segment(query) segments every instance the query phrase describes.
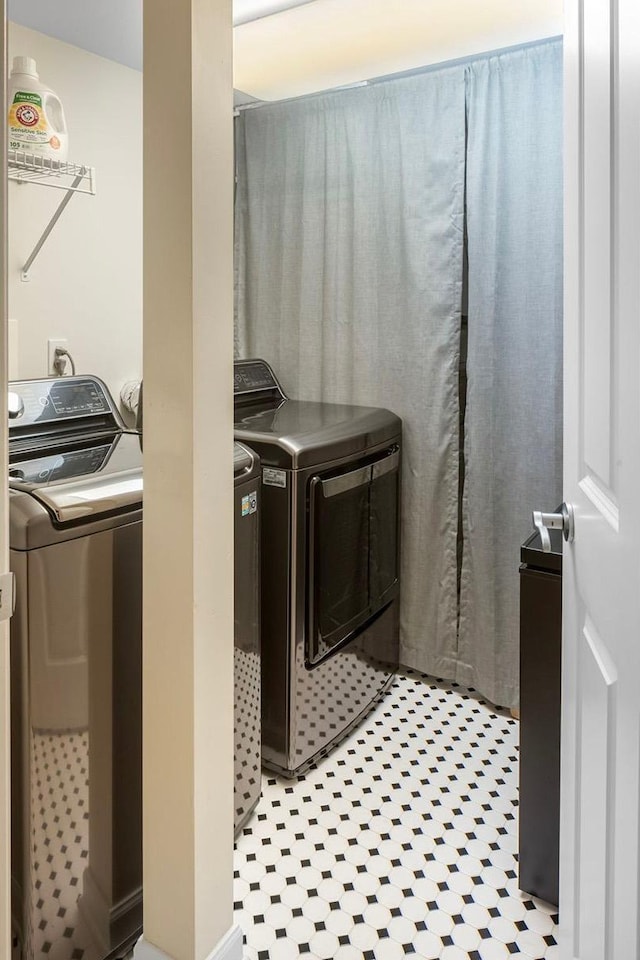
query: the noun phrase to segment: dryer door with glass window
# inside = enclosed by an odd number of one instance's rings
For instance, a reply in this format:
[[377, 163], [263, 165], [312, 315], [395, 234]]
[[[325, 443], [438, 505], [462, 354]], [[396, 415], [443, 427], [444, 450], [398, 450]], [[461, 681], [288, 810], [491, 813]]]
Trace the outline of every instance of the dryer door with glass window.
[[309, 581], [307, 639], [307, 663], [317, 663], [364, 630], [398, 594], [400, 449], [395, 443], [378, 454], [333, 471], [313, 476], [309, 484]]

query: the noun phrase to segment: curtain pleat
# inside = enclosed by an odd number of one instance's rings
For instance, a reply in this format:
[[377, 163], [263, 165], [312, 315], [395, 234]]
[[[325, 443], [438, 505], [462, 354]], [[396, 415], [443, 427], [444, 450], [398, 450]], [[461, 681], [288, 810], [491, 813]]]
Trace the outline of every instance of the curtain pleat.
[[465, 437], [466, 478], [463, 505], [463, 550], [457, 680], [478, 689], [494, 703], [513, 707], [518, 701], [519, 643], [519, 547], [531, 530], [531, 509], [553, 510], [562, 499], [562, 304], [563, 290], [562, 205], [562, 41], [552, 41], [475, 62], [466, 69], [468, 138], [467, 157], [467, 219], [469, 274], [468, 392]]
[[403, 471], [401, 645], [402, 661], [435, 676], [453, 677], [456, 669], [457, 621], [456, 545], [458, 517], [458, 376], [463, 243], [465, 120], [464, 68], [452, 67], [424, 75], [247, 111], [238, 120], [237, 265], [238, 354], [261, 357], [271, 362], [290, 397], [388, 407], [404, 419]]

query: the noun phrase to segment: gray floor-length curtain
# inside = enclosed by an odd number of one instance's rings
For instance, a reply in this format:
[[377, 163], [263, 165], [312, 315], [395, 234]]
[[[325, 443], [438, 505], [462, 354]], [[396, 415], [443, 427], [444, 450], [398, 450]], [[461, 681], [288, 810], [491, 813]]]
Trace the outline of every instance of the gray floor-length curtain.
[[457, 680], [478, 689], [493, 702], [511, 707], [518, 700], [518, 581], [519, 547], [531, 528], [531, 509], [552, 510], [562, 499], [562, 46], [557, 40], [474, 62], [466, 71], [468, 122], [467, 177], [467, 216], [469, 271], [468, 399], [465, 436], [466, 481], [463, 508], [464, 540]]
[[463, 240], [465, 122], [464, 67], [454, 66], [422, 75], [245, 111], [237, 120], [237, 348], [240, 356], [261, 356], [270, 361], [291, 397], [387, 406], [404, 420], [403, 547], [401, 632], [402, 660], [432, 675], [454, 677], [456, 669], [456, 538], [458, 510], [458, 376]]

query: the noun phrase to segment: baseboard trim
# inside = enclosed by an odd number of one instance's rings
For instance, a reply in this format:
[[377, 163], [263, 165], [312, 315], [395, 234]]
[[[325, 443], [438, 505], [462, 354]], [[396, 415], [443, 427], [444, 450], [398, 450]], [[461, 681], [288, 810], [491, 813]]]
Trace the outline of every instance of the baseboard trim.
[[[235, 925], [228, 932], [205, 960], [242, 960], [243, 954], [243, 934], [239, 926]], [[176, 960], [153, 944], [145, 940], [143, 935], [138, 941], [134, 949], [133, 960]]]

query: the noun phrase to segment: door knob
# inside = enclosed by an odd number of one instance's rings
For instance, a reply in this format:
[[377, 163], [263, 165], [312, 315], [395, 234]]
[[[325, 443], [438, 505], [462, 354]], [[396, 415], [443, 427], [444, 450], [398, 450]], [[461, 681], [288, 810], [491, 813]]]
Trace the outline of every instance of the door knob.
[[542, 543], [543, 552], [551, 552], [551, 543], [549, 533], [549, 529], [558, 529], [562, 530], [565, 541], [571, 543], [574, 539], [574, 512], [572, 506], [563, 502], [560, 513], [546, 513], [539, 511], [534, 511], [532, 517], [534, 526], [540, 534]]

